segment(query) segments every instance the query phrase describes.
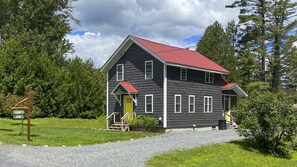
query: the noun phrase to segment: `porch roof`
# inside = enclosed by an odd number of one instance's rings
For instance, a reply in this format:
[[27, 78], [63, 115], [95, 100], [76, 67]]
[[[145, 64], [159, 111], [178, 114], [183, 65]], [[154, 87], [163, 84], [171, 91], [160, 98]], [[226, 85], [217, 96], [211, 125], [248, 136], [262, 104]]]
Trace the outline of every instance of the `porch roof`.
[[138, 93], [138, 90], [134, 87], [133, 87], [131, 83], [126, 81], [123, 81], [119, 83], [112, 92], [112, 93], [116, 93], [117, 90], [121, 87], [127, 92], [124, 92], [130, 94], [134, 94]]
[[239, 86], [235, 83], [228, 83], [222, 87], [223, 92], [225, 90], [231, 90], [235, 92], [238, 96], [248, 97], [248, 94]]

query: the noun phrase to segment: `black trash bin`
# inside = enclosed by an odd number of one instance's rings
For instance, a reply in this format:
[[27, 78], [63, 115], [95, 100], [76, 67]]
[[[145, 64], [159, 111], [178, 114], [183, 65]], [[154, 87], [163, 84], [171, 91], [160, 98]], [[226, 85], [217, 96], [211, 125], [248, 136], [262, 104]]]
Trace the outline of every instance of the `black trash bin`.
[[226, 130], [227, 129], [227, 125], [226, 120], [219, 120], [218, 122], [218, 126], [219, 130]]

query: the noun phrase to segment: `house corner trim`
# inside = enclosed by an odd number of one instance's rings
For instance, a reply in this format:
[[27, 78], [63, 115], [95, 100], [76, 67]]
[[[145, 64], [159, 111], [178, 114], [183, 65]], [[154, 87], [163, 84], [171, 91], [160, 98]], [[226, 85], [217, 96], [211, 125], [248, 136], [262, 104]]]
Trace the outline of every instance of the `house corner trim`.
[[163, 128], [167, 128], [167, 66], [165, 63], [163, 66]]

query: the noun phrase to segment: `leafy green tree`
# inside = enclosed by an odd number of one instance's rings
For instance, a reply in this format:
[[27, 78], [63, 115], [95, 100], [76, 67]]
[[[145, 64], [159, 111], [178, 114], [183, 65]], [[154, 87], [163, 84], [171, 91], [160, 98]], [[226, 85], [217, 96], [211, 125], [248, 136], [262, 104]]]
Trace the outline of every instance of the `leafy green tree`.
[[294, 140], [297, 134], [296, 128], [297, 130], [297, 109], [293, 108], [294, 101], [286, 95], [278, 94], [267, 92], [257, 92], [252, 95], [252, 98], [246, 99], [244, 103], [242, 101], [240, 109], [238, 112], [238, 118], [240, 118], [240, 126], [238, 131], [240, 135], [244, 136], [258, 144], [259, 146], [267, 151], [274, 153], [278, 155], [283, 155], [288, 156], [289, 150], [293, 150]]
[[104, 98], [105, 94], [104, 83], [104, 77], [99, 70], [95, 69], [91, 60], [83, 61], [78, 58], [66, 59], [64, 55], [72, 52], [72, 44], [64, 36], [71, 31], [69, 24], [70, 19], [76, 20], [72, 17], [71, 12], [72, 8], [71, 4], [72, 0], [51, 1], [45, 0], [18, 0], [12, 1], [8, 0], [4, 0], [0, 2], [0, 60], [0, 93], [4, 93], [3, 97], [7, 97], [12, 94], [21, 97], [31, 90], [37, 93], [36, 98], [34, 98], [34, 106], [42, 111], [37, 113], [36, 116], [43, 117], [51, 117], [72, 118], [77, 117], [90, 118], [94, 118], [104, 113]]
[[216, 62], [222, 66], [230, 71], [230, 75], [226, 77], [228, 81], [235, 81], [235, 63], [234, 50], [232, 46], [231, 45], [231, 40], [228, 36], [219, 22], [215, 21], [214, 24], [211, 25], [207, 27], [203, 36], [199, 42], [198, 42], [196, 51], [206, 56], [210, 59]]

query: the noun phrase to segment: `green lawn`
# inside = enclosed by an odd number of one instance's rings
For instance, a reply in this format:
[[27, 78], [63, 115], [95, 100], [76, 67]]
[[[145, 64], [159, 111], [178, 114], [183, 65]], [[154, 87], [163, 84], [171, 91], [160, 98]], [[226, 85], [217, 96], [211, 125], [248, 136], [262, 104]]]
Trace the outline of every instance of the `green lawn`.
[[291, 159], [277, 158], [271, 155], [263, 154], [259, 152], [259, 151], [249, 147], [246, 147], [244, 141], [238, 141], [229, 143], [222, 144], [218, 144], [200, 147], [193, 149], [185, 150], [181, 150], [167, 153], [154, 157], [147, 162], [147, 167], [152, 167], [156, 166], [161, 167], [167, 166], [174, 167], [198, 167], [232, 167], [236, 166], [243, 167], [256, 167], [254, 166], [263, 167], [295, 167], [297, 164], [297, 151], [293, 153], [293, 157]]
[[[64, 146], [69, 146], [86, 145], [120, 141], [148, 137], [146, 136], [150, 136], [159, 135], [156, 133], [145, 133], [127, 132], [109, 131], [103, 130], [106, 126], [105, 121], [105, 117], [99, 117], [101, 118], [88, 120], [84, 119], [63, 119], [53, 118], [31, 119], [31, 138], [30, 145], [35, 145]], [[27, 144], [27, 127], [25, 123], [24, 130], [24, 134], [20, 135], [21, 124], [21, 120], [16, 120], [0, 118], [0, 142], [7, 144], [17, 144], [15, 145]]]

